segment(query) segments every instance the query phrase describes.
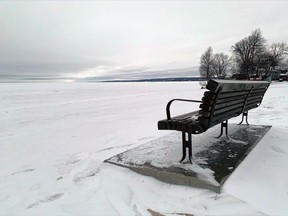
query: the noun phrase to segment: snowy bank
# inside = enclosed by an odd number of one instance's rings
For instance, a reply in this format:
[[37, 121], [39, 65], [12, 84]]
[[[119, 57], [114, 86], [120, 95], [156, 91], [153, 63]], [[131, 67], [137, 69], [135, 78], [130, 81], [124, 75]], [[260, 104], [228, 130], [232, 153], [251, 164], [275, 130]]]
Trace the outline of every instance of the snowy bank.
[[[165, 117], [165, 108], [167, 101], [173, 98], [182, 98], [201, 99], [203, 92], [197, 82], [181, 82], [177, 83], [124, 83], [60, 84], [0, 84], [1, 103], [0, 148], [0, 215], [144, 215], [184, 215], [288, 215], [288, 175], [286, 171], [288, 162], [287, 128], [288, 116], [288, 83], [272, 83], [268, 90], [260, 107], [249, 112], [249, 120], [251, 124], [262, 125], [272, 125], [272, 128], [225, 184], [224, 193], [219, 195], [204, 190], [167, 184], [149, 177], [145, 177], [123, 168], [119, 168], [101, 163], [114, 155], [164, 136], [172, 132], [157, 130], [157, 121]], [[186, 107], [173, 106], [173, 113], [175, 114], [198, 108], [198, 104], [190, 104]], [[230, 121], [237, 123], [239, 118]]]

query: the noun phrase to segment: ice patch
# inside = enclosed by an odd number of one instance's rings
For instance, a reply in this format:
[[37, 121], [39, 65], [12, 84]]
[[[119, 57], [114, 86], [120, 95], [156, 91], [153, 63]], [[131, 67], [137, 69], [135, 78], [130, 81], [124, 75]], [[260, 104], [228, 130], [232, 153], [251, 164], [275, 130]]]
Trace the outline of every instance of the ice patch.
[[227, 140], [226, 141], [227, 143], [232, 144], [238, 144], [247, 145], [248, 143], [244, 141], [234, 139], [230, 138]]

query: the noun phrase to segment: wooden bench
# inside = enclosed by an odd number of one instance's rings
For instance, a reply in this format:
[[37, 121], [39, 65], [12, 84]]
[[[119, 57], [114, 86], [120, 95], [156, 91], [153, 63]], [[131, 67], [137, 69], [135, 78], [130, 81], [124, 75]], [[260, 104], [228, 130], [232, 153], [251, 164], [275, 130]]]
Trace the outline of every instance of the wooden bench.
[[[176, 130], [182, 132], [182, 141], [183, 155], [180, 163], [186, 158], [186, 149], [188, 149], [190, 163], [192, 163], [192, 134], [199, 134], [204, 132], [208, 129], [220, 123], [221, 123], [221, 132], [219, 138], [223, 133], [223, 129], [224, 127], [226, 136], [228, 139], [228, 119], [238, 116], [242, 113], [242, 121], [238, 124], [241, 124], [246, 116], [246, 122], [248, 125], [248, 111], [259, 106], [261, 103], [264, 95], [269, 86], [270, 83], [265, 81], [245, 81], [223, 80], [210, 80], [206, 87], [210, 91], [206, 91], [201, 101], [184, 99], [174, 99], [168, 102], [166, 109], [167, 119], [158, 121], [158, 130]], [[173, 117], [171, 117], [170, 110], [170, 105], [176, 101], [200, 103], [199, 110]]]

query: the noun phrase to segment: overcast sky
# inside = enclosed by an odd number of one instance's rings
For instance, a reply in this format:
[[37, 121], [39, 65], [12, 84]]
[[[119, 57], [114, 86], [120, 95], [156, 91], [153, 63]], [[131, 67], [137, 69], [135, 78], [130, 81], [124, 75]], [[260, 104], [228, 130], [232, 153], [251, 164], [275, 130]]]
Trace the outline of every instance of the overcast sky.
[[13, 79], [70, 79], [86, 77], [125, 78], [173, 76], [193, 74], [198, 68], [200, 56], [208, 46], [212, 46], [214, 52], [223, 52], [228, 54], [232, 44], [247, 36], [255, 29], [260, 28], [268, 43], [277, 42], [288, 42], [288, 1], [151, 1], [122, 1], [117, 1], [8, 1], [0, 1], [0, 75], [2, 80]]

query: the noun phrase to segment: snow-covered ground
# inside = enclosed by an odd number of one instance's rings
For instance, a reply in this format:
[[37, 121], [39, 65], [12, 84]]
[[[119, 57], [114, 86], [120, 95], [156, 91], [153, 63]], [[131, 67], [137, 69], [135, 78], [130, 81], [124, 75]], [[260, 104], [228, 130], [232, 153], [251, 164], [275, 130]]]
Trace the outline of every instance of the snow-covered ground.
[[[288, 83], [272, 83], [260, 107], [249, 112], [249, 120], [251, 124], [273, 125], [271, 129], [224, 185], [224, 193], [219, 195], [206, 190], [167, 184], [154, 179], [137, 174], [127, 169], [103, 163], [104, 160], [114, 155], [169, 134], [172, 131], [157, 131], [157, 121], [165, 117], [165, 108], [167, 101], [173, 98], [201, 99], [203, 92], [197, 82], [182, 82], [177, 83], [131, 83], [17, 84], [0, 84], [0, 91], [0, 215], [122, 215], [273, 215], [288, 215], [288, 89]], [[198, 109], [198, 104], [189, 104], [186, 108], [177, 104], [173, 105], [173, 115], [193, 109]], [[229, 121], [237, 123], [239, 118]]]

